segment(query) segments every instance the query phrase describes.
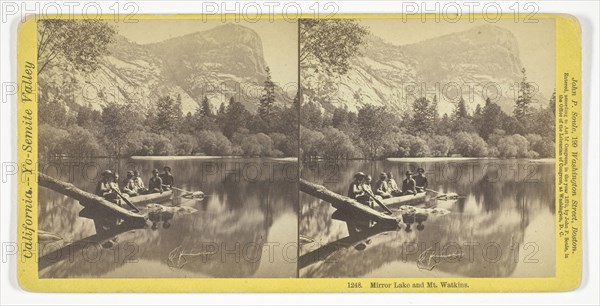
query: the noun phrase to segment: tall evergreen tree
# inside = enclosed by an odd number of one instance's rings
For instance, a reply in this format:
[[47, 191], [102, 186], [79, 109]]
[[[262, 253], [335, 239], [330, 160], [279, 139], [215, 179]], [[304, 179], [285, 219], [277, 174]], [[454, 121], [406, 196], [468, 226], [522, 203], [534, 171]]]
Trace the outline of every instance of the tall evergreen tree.
[[250, 117], [250, 113], [246, 110], [242, 103], [235, 101], [233, 97], [231, 97], [228, 105], [225, 111], [224, 119], [222, 125], [222, 129], [223, 133], [226, 137], [231, 138], [235, 132], [239, 129], [245, 129], [247, 126], [248, 118]]
[[465, 100], [461, 97], [455, 108], [451, 118], [453, 129], [452, 127], [452, 131], [456, 133], [459, 132], [474, 132], [475, 128], [473, 127], [472, 118], [469, 114], [467, 109]]
[[180, 132], [184, 133], [193, 134], [195, 131], [196, 125], [196, 121], [193, 114], [191, 112], [187, 112], [187, 114], [182, 118], [182, 122]]
[[[193, 115], [194, 119], [194, 127], [198, 130], [204, 131], [205, 130], [216, 130], [217, 128], [216, 124], [216, 120], [219, 115], [217, 112], [217, 116], [214, 115], [208, 98], [205, 96]], [[224, 104], [220, 105], [224, 108]]]
[[275, 96], [275, 84], [272, 80], [270, 68], [266, 66], [266, 73], [267, 77], [264, 83], [263, 93], [259, 100], [259, 105], [258, 112], [262, 119], [268, 122], [270, 116], [274, 106], [276, 97]]
[[520, 121], [524, 125], [528, 123], [529, 116], [530, 116], [532, 111], [531, 108], [532, 101], [533, 87], [527, 80], [526, 69], [524, 68], [521, 70], [522, 74], [522, 79], [519, 85], [518, 92], [518, 96], [515, 102], [514, 115], [516, 119]]
[[504, 129], [504, 123], [508, 115], [503, 112], [501, 108], [497, 104], [492, 102], [489, 97], [488, 99], [487, 97], [484, 107], [481, 109], [479, 119], [473, 121], [474, 122], [476, 129], [479, 134], [483, 139], [487, 140], [489, 135], [492, 134], [495, 129]]
[[201, 115], [205, 117], [213, 117], [213, 115], [209, 101], [207, 96], [204, 96], [204, 97], [201, 104]]
[[470, 117], [469, 116], [465, 101], [462, 97], [461, 97], [459, 101], [456, 105], [453, 115], [455, 120], [466, 118]]
[[447, 113], [444, 113], [440, 120], [439, 121], [436, 125], [437, 134], [440, 135], [450, 135], [451, 131], [453, 127], [452, 125], [452, 121], [450, 117]]

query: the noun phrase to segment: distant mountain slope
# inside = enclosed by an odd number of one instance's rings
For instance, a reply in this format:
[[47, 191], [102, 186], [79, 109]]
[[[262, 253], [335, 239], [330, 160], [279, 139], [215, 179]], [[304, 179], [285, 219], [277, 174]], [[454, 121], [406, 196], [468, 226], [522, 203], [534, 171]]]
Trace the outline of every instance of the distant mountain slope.
[[233, 96], [250, 110], [256, 109], [257, 100], [266, 77], [265, 70], [267, 65], [263, 55], [262, 41], [255, 31], [239, 25], [226, 24], [209, 30], [194, 33], [148, 45], [142, 45], [132, 42], [121, 36], [117, 36], [116, 40], [110, 47], [111, 54], [103, 59], [99, 68], [94, 73], [84, 73], [71, 68], [67, 62], [57, 61], [40, 76], [41, 89], [45, 90], [41, 97], [51, 99], [58, 96], [55, 92], [60, 90], [65, 104], [93, 105], [94, 109], [113, 101], [119, 102], [132, 101], [139, 102], [141, 108], [146, 109], [162, 95], [181, 96], [183, 112], [193, 112], [206, 94], [215, 110]]
[[231, 96], [236, 96], [236, 100], [245, 102], [247, 108], [254, 109], [258, 95], [255, 86], [260, 87], [266, 77], [265, 70], [267, 65], [263, 56], [262, 42], [257, 32], [239, 25], [228, 24], [208, 30], [174, 38], [148, 46], [151, 51], [163, 61], [163, 76], [170, 82], [179, 86], [196, 101], [200, 101], [206, 94], [216, 108], [222, 102], [227, 102]]
[[[352, 60], [352, 69], [347, 75], [331, 77], [311, 69], [302, 72], [302, 84], [305, 88], [305, 98], [319, 102], [326, 109], [337, 107], [346, 107], [351, 110], [355, 110], [366, 104], [383, 105], [398, 112], [409, 111], [412, 101], [411, 93], [419, 97], [422, 91], [430, 98], [437, 92], [441, 113], [450, 112], [462, 93], [471, 113], [477, 104], [484, 103], [484, 91], [493, 98], [501, 91], [501, 96], [495, 101], [507, 112], [511, 112], [515, 94], [515, 86], [521, 79], [522, 64], [520, 60], [517, 42], [512, 33], [497, 26], [485, 25], [462, 32], [450, 34], [408, 45], [398, 46], [388, 43], [373, 35], [368, 37], [362, 55]], [[541, 94], [537, 97], [541, 102], [545, 100]]]

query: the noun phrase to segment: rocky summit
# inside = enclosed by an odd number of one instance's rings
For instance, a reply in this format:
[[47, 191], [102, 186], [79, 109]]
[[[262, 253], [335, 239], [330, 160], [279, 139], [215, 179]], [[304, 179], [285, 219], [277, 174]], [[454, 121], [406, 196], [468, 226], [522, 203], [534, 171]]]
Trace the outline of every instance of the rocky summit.
[[255, 110], [266, 75], [265, 69], [267, 64], [263, 56], [262, 38], [253, 30], [240, 25], [226, 24], [205, 31], [201, 31], [165, 40], [157, 43], [142, 45], [133, 42], [118, 34], [110, 49], [110, 55], [103, 58], [98, 69], [93, 72], [83, 72], [73, 69], [66, 61], [58, 60], [41, 77], [40, 81], [42, 94], [46, 98], [51, 98], [61, 95], [67, 107], [71, 104], [88, 105], [98, 109], [110, 102], [124, 103], [128, 101], [138, 102], [141, 108], [146, 108], [163, 95], [181, 96], [183, 113], [194, 112], [201, 101], [206, 95], [215, 110], [232, 97], [241, 102], [251, 111]]
[[[452, 111], [454, 105], [462, 96], [471, 112], [489, 96], [507, 112], [512, 112], [515, 96], [515, 84], [521, 81], [523, 67], [520, 59], [517, 41], [511, 32], [500, 27], [489, 25], [485, 25], [407, 45], [394, 45], [374, 35], [368, 37], [360, 55], [352, 60], [352, 69], [346, 75], [338, 76], [325, 75], [317, 70], [309, 69], [302, 71], [302, 84], [305, 89], [305, 99], [319, 102], [325, 110], [335, 107], [346, 107], [353, 112], [367, 104], [387, 107], [391, 110], [400, 113], [409, 111], [414, 98], [424, 94], [431, 99], [437, 94], [440, 114]], [[537, 98], [541, 101], [547, 101], [538, 93]]]

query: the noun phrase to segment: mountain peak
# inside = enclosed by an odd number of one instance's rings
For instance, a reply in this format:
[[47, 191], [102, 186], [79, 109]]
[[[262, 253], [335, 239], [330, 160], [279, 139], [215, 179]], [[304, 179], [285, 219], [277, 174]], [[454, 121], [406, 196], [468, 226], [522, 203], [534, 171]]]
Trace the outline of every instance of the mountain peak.
[[480, 25], [461, 32], [452, 33], [432, 38], [416, 43], [405, 45], [406, 48], [410, 49], [415, 46], [428, 46], [432, 47], [438, 45], [451, 45], [460, 47], [461, 46], [471, 48], [484, 45], [493, 45], [504, 48], [511, 52], [518, 54], [518, 44], [516, 38], [509, 30], [493, 25]]
[[431, 73], [427, 73], [419, 68], [427, 81], [429, 74], [435, 74], [434, 78], [439, 80], [439, 76], [450, 73], [454, 75], [463, 71], [466, 78], [470, 75], [486, 75], [493, 74], [495, 79], [514, 79], [519, 77], [522, 66], [520, 59], [517, 40], [511, 32], [503, 28], [492, 25], [482, 25], [461, 32], [453, 33], [430, 39], [401, 47], [407, 55], [416, 59], [421, 63], [420, 68], [425, 68]]
[[221, 43], [229, 43], [234, 42], [247, 44], [253, 47], [257, 47], [262, 49], [262, 42], [260, 37], [256, 31], [247, 27], [241, 25], [230, 23], [225, 23], [227, 24], [220, 25], [208, 30], [195, 33], [191, 35], [201, 36], [205, 38], [210, 38], [217, 41]]
[[[260, 81], [255, 76], [264, 76], [266, 64], [263, 57], [262, 41], [259, 35], [252, 29], [239, 25], [228, 23], [203, 31], [196, 32], [182, 36], [173, 38], [152, 45], [152, 50], [168, 64], [180, 68], [184, 65], [200, 65], [211, 70], [221, 70], [225, 73], [254, 79], [251, 81]], [[182, 73], [179, 69], [174, 73]], [[198, 74], [204, 71], [197, 71]]]
[[[520, 80], [522, 67], [516, 38], [509, 30], [495, 25], [483, 25], [473, 27], [464, 31], [452, 33], [405, 45], [394, 45], [374, 35], [369, 35], [361, 56], [354, 60], [352, 70], [338, 80], [332, 80], [340, 90], [331, 96], [313, 98], [323, 102], [325, 109], [329, 104], [338, 107], [342, 106], [355, 110], [366, 104], [387, 106], [391, 109], [400, 112], [410, 111], [410, 102], [401, 90], [409, 83], [417, 82], [429, 90], [437, 89], [442, 90], [446, 84], [454, 84], [462, 88], [468, 84], [477, 92], [471, 97], [467, 89], [460, 93], [473, 108], [485, 100], [481, 88], [492, 82], [500, 87], [502, 95], [496, 102], [507, 112], [512, 111], [513, 104], [510, 87]], [[441, 113], [451, 111], [453, 107], [452, 101], [453, 93], [441, 92], [437, 95]], [[311, 86], [310, 80], [324, 77], [305, 74], [303, 86]]]

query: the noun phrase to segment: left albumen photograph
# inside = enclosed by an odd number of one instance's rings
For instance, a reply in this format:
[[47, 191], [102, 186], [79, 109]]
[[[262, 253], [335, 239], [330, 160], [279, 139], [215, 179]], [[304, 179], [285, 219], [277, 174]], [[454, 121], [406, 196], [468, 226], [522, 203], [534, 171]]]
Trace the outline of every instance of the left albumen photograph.
[[42, 19], [38, 21], [38, 155], [39, 161], [38, 234], [39, 278], [284, 278], [297, 276], [298, 146], [298, 26], [295, 20], [266, 20], [255, 22], [241, 20], [162, 18], [135, 21]]

